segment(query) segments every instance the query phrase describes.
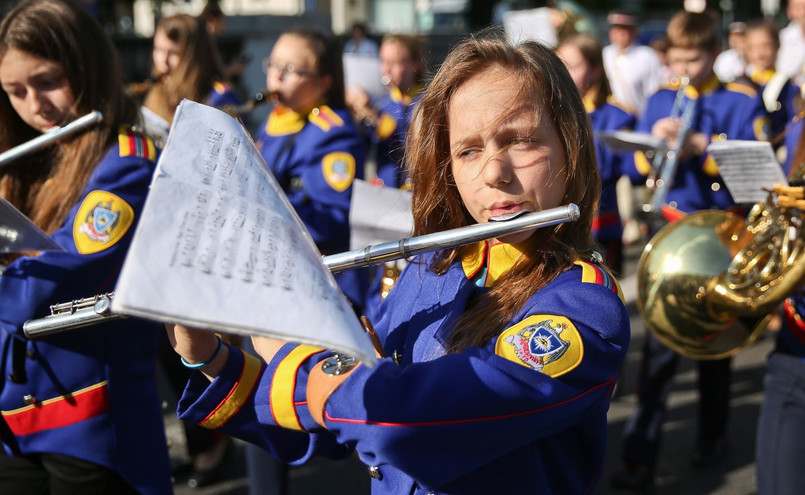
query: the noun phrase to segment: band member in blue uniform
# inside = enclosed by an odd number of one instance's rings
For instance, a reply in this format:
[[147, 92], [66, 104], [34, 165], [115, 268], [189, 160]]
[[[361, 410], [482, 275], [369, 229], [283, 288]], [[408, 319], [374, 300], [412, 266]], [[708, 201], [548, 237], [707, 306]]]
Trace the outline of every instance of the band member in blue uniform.
[[[775, 145], [779, 145], [778, 138], [785, 130], [786, 124], [791, 121], [800, 109], [802, 102], [799, 88], [789, 80], [784, 78], [778, 80], [780, 76], [774, 77], [777, 73], [775, 65], [780, 44], [779, 39], [779, 30], [773, 21], [764, 19], [750, 22], [746, 27], [745, 56], [747, 63], [746, 73], [748, 77], [756, 87], [759, 93], [763, 95], [764, 103], [770, 116], [771, 126], [771, 136]], [[787, 151], [793, 154], [795, 150], [793, 148]]]
[[365, 131], [376, 146], [376, 173], [372, 181], [379, 185], [410, 188], [410, 182], [407, 177], [403, 163], [406, 135], [415, 107], [421, 96], [425, 74], [425, 66], [422, 40], [414, 35], [388, 34], [383, 39], [380, 49], [381, 74], [389, 89], [388, 93], [372, 103], [368, 94], [360, 88], [350, 88], [347, 93], [347, 102], [356, 119], [366, 127]]
[[[678, 85], [661, 89], [649, 99], [645, 114], [638, 121], [636, 130], [649, 133], [666, 141], [670, 149], [679, 150], [677, 166], [661, 212], [665, 220], [673, 221], [698, 210], [714, 208], [727, 209], [735, 205], [721, 178], [715, 161], [705, 151], [710, 141], [726, 139], [767, 139], [769, 122], [760, 97], [751, 86], [735, 82], [725, 85], [719, 82], [712, 69], [720, 41], [717, 22], [711, 13], [682, 12], [672, 16], [667, 29], [669, 47], [667, 52], [668, 64], [676, 76], [687, 76], [690, 84], [682, 89]], [[665, 407], [679, 355], [663, 345], [649, 332], [643, 346], [643, 361], [638, 382], [638, 404], [624, 431], [621, 467], [612, 478], [613, 487], [629, 489], [645, 489], [653, 483], [654, 471], [660, 447]], [[697, 361], [699, 398], [697, 439], [690, 461], [696, 466], [704, 467], [715, 463], [726, 454], [726, 435], [729, 415], [730, 359]], [[635, 167], [631, 167], [632, 176], [644, 180], [651, 170], [651, 163], [641, 151], [634, 155]], [[688, 132], [678, 135], [686, 117], [689, 125]], [[682, 99], [678, 115], [673, 109], [678, 96]]]
[[[805, 390], [803, 386], [805, 375], [805, 299], [805, 292], [801, 289], [784, 302], [782, 326], [776, 335], [774, 351], [768, 356], [766, 374], [764, 380], [764, 395], [758, 422], [755, 456], [758, 494], [778, 495], [799, 493], [805, 485], [805, 474], [797, 462], [805, 452], [805, 445], [801, 440], [805, 426]], [[787, 134], [789, 149], [793, 151], [784, 167], [791, 178], [801, 178], [805, 161], [805, 143], [802, 122], [799, 118]]]
[[[267, 86], [276, 100], [276, 104], [256, 136], [257, 146], [297, 213], [305, 224], [322, 254], [335, 254], [349, 249], [349, 211], [353, 179], [364, 177], [365, 144], [345, 107], [342, 58], [336, 38], [322, 32], [301, 28], [285, 32], [277, 41], [264, 64], [267, 75]], [[364, 269], [335, 275], [340, 287], [359, 311], [362, 307], [369, 278]]]
[[252, 339], [263, 361], [220, 343], [213, 333], [168, 324], [169, 334], [184, 362], [197, 368], [180, 403], [180, 415], [258, 443], [286, 462], [299, 464], [315, 454], [343, 456], [354, 450], [369, 467], [374, 494], [499, 493], [591, 493], [601, 470], [605, 452], [606, 414], [614, 384], [629, 341], [629, 319], [616, 281], [595, 259], [591, 229], [599, 188], [592, 133], [581, 98], [563, 64], [550, 50], [534, 41], [511, 47], [501, 37], [480, 35], [462, 42], [450, 53], [416, 109], [406, 155], [413, 184], [415, 235], [488, 221], [491, 217], [576, 203], [582, 212], [579, 221], [534, 232], [525, 232], [423, 255], [410, 262], [381, 308], [376, 327], [384, 355], [374, 367], [359, 365], [339, 375], [327, 375], [321, 363], [332, 354], [319, 348], [262, 338]]
[[[575, 83], [581, 94], [594, 131], [632, 130], [635, 125], [635, 117], [630, 111], [612, 97], [608, 79], [604, 69], [601, 45], [595, 37], [587, 34], [578, 34], [568, 38], [557, 48], [557, 54], [565, 63]], [[598, 212], [593, 222], [593, 236], [604, 249], [606, 262], [616, 274], [622, 274], [623, 254], [623, 228], [617, 202], [616, 183], [623, 174], [624, 154], [615, 152], [596, 139], [598, 162], [602, 185], [601, 197]]]
[[186, 14], [177, 14], [161, 19], [155, 31], [152, 55], [152, 77], [156, 81], [150, 88], [143, 101], [144, 111], [144, 122], [147, 133], [156, 139], [159, 145], [164, 144], [176, 107], [185, 98], [219, 108], [229, 105], [239, 105], [242, 100], [231, 85], [226, 81], [214, 42], [200, 19]]
[[134, 320], [103, 324], [104, 328], [83, 329], [34, 341], [23, 336], [23, 322], [47, 314], [48, 306], [112, 290], [138, 220], [155, 165], [156, 149], [151, 140], [125, 126], [137, 117], [135, 104], [124, 97], [121, 72], [114, 48], [99, 24], [79, 5], [65, 0], [30, 0], [17, 5], [0, 24], [0, 150], [6, 150], [95, 109], [103, 113], [103, 122], [35, 153], [20, 158], [0, 168], [0, 193], [53, 238], [65, 251], [4, 255], [5, 268], [0, 279], [0, 439], [4, 450], [0, 457], [0, 492], [36, 494], [171, 493], [170, 471], [155, 372], [158, 326]]

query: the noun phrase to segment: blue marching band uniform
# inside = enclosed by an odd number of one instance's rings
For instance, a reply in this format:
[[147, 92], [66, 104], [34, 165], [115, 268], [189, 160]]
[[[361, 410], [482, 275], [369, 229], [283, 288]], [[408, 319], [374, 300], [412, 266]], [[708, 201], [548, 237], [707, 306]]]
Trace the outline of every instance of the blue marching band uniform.
[[405, 172], [403, 158], [407, 131], [412, 119], [415, 108], [421, 96], [422, 86], [416, 86], [403, 95], [399, 88], [393, 87], [390, 92], [379, 99], [376, 105], [379, 110], [379, 116], [372, 136], [377, 148], [377, 159], [376, 182], [380, 185], [398, 188], [410, 188], [410, 182]]
[[[608, 266], [612, 268], [616, 273], [621, 273], [622, 265], [622, 245], [623, 227], [617, 203], [616, 186], [618, 180], [624, 173], [623, 161], [626, 156], [622, 153], [616, 152], [599, 142], [596, 137], [596, 145], [598, 164], [602, 187], [598, 211], [593, 221], [593, 234], [595, 239], [605, 250], [605, 258]], [[630, 130], [634, 128], [636, 119], [634, 115], [617, 102], [611, 95], [602, 105], [596, 107], [592, 100], [585, 98], [584, 103], [591, 121], [593, 130], [597, 132], [602, 131]]]
[[163, 326], [136, 320], [123, 320], [103, 323], [100, 328], [81, 329], [35, 341], [26, 339], [22, 330], [24, 321], [46, 314], [50, 305], [112, 290], [133, 234], [154, 170], [157, 151], [152, 140], [125, 128], [92, 173], [80, 203], [72, 208], [64, 223], [51, 236], [66, 252], [45, 252], [35, 257], [23, 256], [11, 262], [0, 277], [0, 333], [2, 348], [0, 387], [0, 439], [6, 452], [11, 455], [62, 454], [105, 466], [116, 472], [141, 494], [172, 493], [167, 447], [162, 421], [161, 401], [155, 388], [157, 340]]
[[[353, 179], [364, 177], [365, 147], [361, 136], [346, 110], [319, 105], [306, 114], [297, 113], [285, 107], [275, 107], [257, 134], [257, 146], [296, 212], [304, 223], [322, 254], [333, 254], [349, 250], [349, 212]], [[367, 294], [368, 276], [365, 270], [350, 270], [335, 275], [336, 281], [359, 311]]]
[[308, 379], [313, 368], [331, 354], [313, 346], [287, 344], [267, 363], [230, 346], [230, 357], [220, 375], [211, 384], [201, 373], [194, 373], [179, 404], [179, 417], [259, 444], [287, 463], [301, 464], [314, 455], [342, 458], [355, 450], [370, 470], [373, 494], [477, 493], [484, 494], [590, 493], [602, 469], [605, 452], [606, 413], [620, 366], [629, 344], [629, 317], [618, 285], [611, 275], [595, 264], [580, 261], [533, 295], [503, 332], [482, 347], [449, 354], [444, 351], [452, 327], [474, 297], [486, 291], [521, 256], [515, 245], [479, 242], [441, 276], [427, 270], [435, 254], [422, 255], [409, 263], [381, 308], [376, 328], [386, 354], [373, 368], [358, 366], [328, 398], [323, 419], [326, 429], [316, 422], [307, 405]]
[[[622, 457], [624, 461], [646, 466], [652, 471], [657, 459], [666, 402], [671, 389], [671, 381], [680, 356], [663, 345], [649, 332], [643, 347], [643, 361], [638, 382], [638, 404], [624, 431]], [[769, 120], [760, 97], [752, 86], [744, 83], [720, 83], [714, 75], [699, 92], [691, 85], [685, 89], [685, 103], [695, 104], [690, 123], [691, 132], [703, 132], [713, 140], [736, 139], [751, 140], [768, 138]], [[680, 160], [661, 213], [667, 221], [674, 221], [689, 213], [710, 208], [733, 209], [735, 205], [720, 176], [715, 161], [706, 152], [704, 155]], [[697, 361], [699, 380], [698, 448], [701, 462], [706, 462], [717, 443], [724, 435], [728, 419], [729, 405], [730, 358], [711, 361]], [[679, 85], [670, 85], [661, 89], [650, 98], [644, 116], [638, 121], [636, 130], [649, 133], [656, 121], [671, 114]], [[628, 169], [633, 181], [645, 180], [651, 169], [651, 164], [642, 152], [636, 152]]]
[[241, 98], [230, 84], [220, 81], [213, 81], [213, 87], [207, 99], [206, 104], [215, 108], [221, 108], [227, 105], [239, 105], [243, 103]]

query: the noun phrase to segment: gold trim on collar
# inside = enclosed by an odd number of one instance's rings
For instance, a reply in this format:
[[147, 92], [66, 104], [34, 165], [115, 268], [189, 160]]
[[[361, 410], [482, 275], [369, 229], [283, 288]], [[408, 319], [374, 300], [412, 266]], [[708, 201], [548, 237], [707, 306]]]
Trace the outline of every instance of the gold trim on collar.
[[511, 269], [524, 253], [522, 249], [522, 243], [512, 244], [495, 241], [482, 241], [466, 247], [462, 255], [462, 267], [468, 279], [473, 279], [484, 266], [487, 270], [484, 286], [488, 287], [492, 285], [503, 275]]

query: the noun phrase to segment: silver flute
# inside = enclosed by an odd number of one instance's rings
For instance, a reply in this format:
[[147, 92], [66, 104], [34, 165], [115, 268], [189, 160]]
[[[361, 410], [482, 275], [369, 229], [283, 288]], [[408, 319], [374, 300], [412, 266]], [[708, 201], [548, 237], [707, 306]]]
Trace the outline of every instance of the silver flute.
[[93, 111], [81, 117], [62, 127], [54, 128], [32, 139], [10, 149], [0, 154], [0, 167], [20, 157], [37, 151], [63, 138], [82, 130], [87, 127], [100, 123], [103, 119], [102, 113], [98, 111]]
[[[394, 241], [368, 246], [364, 248], [321, 257], [323, 264], [334, 273], [409, 257], [421, 253], [443, 249], [448, 249], [483, 240], [537, 229], [577, 220], [580, 215], [579, 207], [573, 203], [566, 205], [534, 213], [523, 211], [510, 215], [490, 218], [490, 222], [451, 229], [446, 231], [401, 239]], [[111, 303], [115, 293], [109, 293], [51, 306], [51, 314], [42, 318], [29, 320], [24, 323], [23, 330], [27, 338], [34, 339], [114, 319], [123, 318], [127, 315], [111, 312]]]

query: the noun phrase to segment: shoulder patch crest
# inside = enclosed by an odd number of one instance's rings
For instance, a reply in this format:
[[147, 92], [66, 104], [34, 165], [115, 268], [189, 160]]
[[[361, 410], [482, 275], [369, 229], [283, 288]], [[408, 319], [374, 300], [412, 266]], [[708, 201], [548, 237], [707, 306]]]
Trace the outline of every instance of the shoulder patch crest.
[[132, 207], [120, 197], [107, 191], [96, 190], [89, 193], [84, 199], [75, 217], [73, 229], [73, 236], [77, 251], [81, 254], [93, 254], [104, 250], [112, 246], [121, 239], [130, 227], [133, 221], [134, 213]]
[[564, 316], [554, 315], [532, 315], [504, 331], [497, 339], [495, 353], [500, 356], [550, 376], [555, 377], [568, 373], [579, 365], [582, 361], [584, 352], [582, 339], [574, 324]]
[[338, 192], [342, 192], [350, 187], [355, 177], [356, 169], [356, 161], [352, 154], [345, 152], [331, 152], [324, 156], [322, 163], [322, 173], [328, 185]]
[[121, 127], [118, 134], [119, 154], [120, 157], [134, 156], [139, 157], [146, 158], [152, 161], [156, 161], [156, 147], [153, 141], [143, 134], [135, 131], [127, 127]]

